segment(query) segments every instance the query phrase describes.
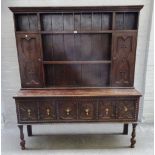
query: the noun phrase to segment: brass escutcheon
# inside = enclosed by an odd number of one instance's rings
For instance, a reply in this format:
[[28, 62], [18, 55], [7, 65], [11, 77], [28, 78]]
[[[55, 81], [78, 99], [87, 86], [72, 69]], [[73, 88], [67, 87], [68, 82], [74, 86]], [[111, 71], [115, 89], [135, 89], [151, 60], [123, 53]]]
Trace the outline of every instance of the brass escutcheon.
[[85, 112], [88, 117], [89, 113], [89, 109], [87, 109], [89, 108], [85, 109]]
[[124, 107], [124, 111], [127, 112], [128, 110], [128, 109], [125, 105]]
[[48, 109], [46, 110], [48, 117], [50, 114], [50, 109]]
[[66, 114], [69, 115], [70, 115], [71, 109], [67, 108], [66, 110]]
[[106, 111], [106, 115], [108, 115], [109, 111], [109, 109], [107, 108], [104, 110]]
[[31, 109], [28, 109], [27, 111], [29, 118], [31, 115]]

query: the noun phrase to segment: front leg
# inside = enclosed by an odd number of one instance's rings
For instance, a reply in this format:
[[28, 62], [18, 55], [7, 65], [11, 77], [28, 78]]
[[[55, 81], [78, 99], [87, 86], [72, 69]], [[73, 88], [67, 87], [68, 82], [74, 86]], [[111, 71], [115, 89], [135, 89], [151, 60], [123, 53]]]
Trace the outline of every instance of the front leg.
[[132, 132], [131, 137], [132, 135], [130, 142], [131, 140], [131, 146], [129, 147], [134, 148], [135, 147], [136, 139], [135, 140], [136, 134], [136, 128], [137, 124], [135, 123], [133, 123], [132, 126]]
[[21, 139], [20, 143], [21, 149], [24, 150], [25, 148], [25, 143], [23, 129], [23, 125], [18, 125], [20, 132], [20, 141]]

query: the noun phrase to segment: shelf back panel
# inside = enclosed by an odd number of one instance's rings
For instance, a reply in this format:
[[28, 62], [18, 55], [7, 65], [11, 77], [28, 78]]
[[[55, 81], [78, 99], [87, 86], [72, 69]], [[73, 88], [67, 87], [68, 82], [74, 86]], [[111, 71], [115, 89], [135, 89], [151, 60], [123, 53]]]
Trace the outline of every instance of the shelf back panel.
[[44, 64], [45, 68], [46, 86], [49, 87], [100, 87], [109, 86], [110, 64], [75, 64], [69, 65], [71, 64], [66, 64], [64, 65], [45, 65]]
[[16, 16], [15, 14], [15, 19], [16, 31], [36, 31], [38, 30], [38, 26], [37, 15], [35, 14], [17, 14]]
[[81, 61], [110, 60], [111, 54], [111, 34], [58, 34], [54, 35], [48, 34], [44, 35], [42, 35], [43, 47], [43, 52], [44, 60], [47, 61]]
[[79, 30], [83, 31], [90, 30], [108, 30], [112, 28], [112, 13], [83, 13], [85, 12], [80, 13], [76, 13], [72, 12], [73, 13], [59, 13], [41, 14], [41, 25], [42, 31], [70, 31]]

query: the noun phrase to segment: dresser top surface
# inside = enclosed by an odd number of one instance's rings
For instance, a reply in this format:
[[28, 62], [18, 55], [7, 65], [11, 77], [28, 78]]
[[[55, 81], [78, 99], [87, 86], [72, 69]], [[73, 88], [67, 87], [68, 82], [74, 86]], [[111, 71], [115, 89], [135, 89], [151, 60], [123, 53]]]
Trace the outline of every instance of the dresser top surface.
[[136, 89], [132, 88], [87, 88], [83, 89], [80, 88], [76, 89], [30, 89], [20, 90], [14, 98], [21, 97], [68, 97], [73, 96], [71, 97], [78, 96], [105, 96], [109, 97], [111, 96], [115, 97], [120, 96], [141, 96], [141, 95]]

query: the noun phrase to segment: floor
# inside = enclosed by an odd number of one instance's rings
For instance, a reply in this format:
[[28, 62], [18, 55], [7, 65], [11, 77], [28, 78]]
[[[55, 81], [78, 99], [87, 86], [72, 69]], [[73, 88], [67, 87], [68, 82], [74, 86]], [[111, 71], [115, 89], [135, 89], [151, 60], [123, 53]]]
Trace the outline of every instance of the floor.
[[147, 155], [153, 155], [154, 146], [153, 143], [153, 137], [154, 129], [153, 124], [139, 124], [137, 127], [137, 133], [136, 138], [137, 142], [136, 144], [136, 148], [133, 149], [129, 148], [131, 135], [131, 124], [129, 127], [129, 135], [119, 135], [122, 131], [122, 124], [67, 124], [69, 125], [64, 124], [52, 125], [37, 125], [33, 126], [33, 137], [28, 137], [26, 132], [26, 128], [24, 128], [25, 137], [26, 143], [26, 150], [22, 151], [19, 146], [19, 132], [18, 128], [14, 125], [6, 125], [2, 130], [2, 155], [104, 155]]

